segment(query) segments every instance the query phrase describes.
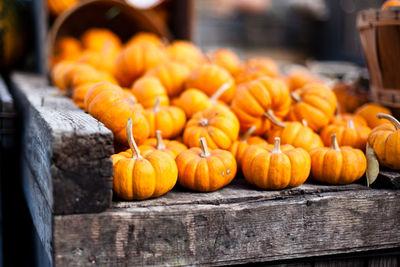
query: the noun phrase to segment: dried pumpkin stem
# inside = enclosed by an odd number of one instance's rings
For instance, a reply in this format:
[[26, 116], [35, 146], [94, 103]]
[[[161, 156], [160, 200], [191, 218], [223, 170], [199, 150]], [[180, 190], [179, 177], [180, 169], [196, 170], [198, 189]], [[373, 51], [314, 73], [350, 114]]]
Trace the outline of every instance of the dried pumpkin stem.
[[209, 120], [205, 118], [201, 118], [200, 120], [199, 118], [199, 122], [198, 120], [199, 125], [204, 127], [209, 125]]
[[272, 123], [280, 127], [286, 127], [286, 124], [278, 120], [274, 114], [272, 110], [268, 110], [268, 111], [264, 113], [264, 116], [268, 118]]
[[303, 126], [308, 127], [308, 122], [304, 119], [300, 122], [302, 122]]
[[158, 96], [155, 100], [154, 106], [153, 108], [153, 112], [158, 112], [160, 108], [160, 99]]
[[256, 126], [251, 126], [251, 128], [250, 128], [241, 136], [240, 141], [244, 141], [252, 135], [256, 129]]
[[383, 113], [380, 113], [376, 114], [377, 118], [382, 119], [386, 119], [388, 120], [395, 126], [396, 130], [400, 130], [400, 123], [397, 119], [392, 116], [388, 114]]
[[299, 102], [301, 102], [301, 98], [296, 92], [292, 91], [291, 93], [290, 91], [290, 95], [294, 101]]
[[221, 86], [220, 86], [218, 90], [211, 96], [209, 100], [212, 102], [217, 102], [219, 98], [220, 98], [222, 94], [226, 92], [231, 86], [231, 83], [225, 83]]
[[332, 134], [331, 137], [331, 149], [335, 150], [340, 151], [340, 150], [337, 140], [336, 134]]
[[353, 120], [352, 121], [351, 119], [347, 121], [347, 128], [350, 129], [355, 129], [355, 126]]
[[271, 153], [281, 153], [280, 144], [280, 139], [279, 137], [275, 137], [274, 142], [274, 147]]
[[203, 137], [202, 137], [199, 139], [202, 152], [200, 156], [203, 157], [209, 157], [210, 155], [210, 153], [209, 153], [206, 141], [207, 140]]
[[156, 138], [157, 140], [156, 149], [161, 150], [166, 149], [165, 143], [163, 142], [162, 135], [162, 131], [160, 130], [156, 130]]
[[133, 119], [129, 118], [127, 124], [127, 137], [130, 148], [132, 152], [132, 157], [133, 159], [142, 158], [142, 157], [135, 141], [132, 132], [132, 120]]

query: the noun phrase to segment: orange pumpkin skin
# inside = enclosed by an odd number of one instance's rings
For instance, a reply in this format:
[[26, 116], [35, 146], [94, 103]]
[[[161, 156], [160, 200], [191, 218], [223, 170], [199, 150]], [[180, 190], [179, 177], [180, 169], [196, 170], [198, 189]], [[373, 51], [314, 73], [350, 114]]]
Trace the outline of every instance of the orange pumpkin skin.
[[148, 71], [145, 75], [157, 78], [165, 88], [169, 97], [173, 97], [179, 95], [181, 91], [182, 91], [184, 87], [184, 83], [188, 77], [190, 73], [189, 68], [185, 65], [179, 63], [173, 62], [168, 62], [168, 63], [156, 66], [156, 67]]
[[127, 96], [120, 87], [106, 82], [99, 82], [89, 90], [85, 97], [85, 105], [87, 108], [88, 113], [101, 122], [114, 133], [114, 138], [118, 143], [126, 145], [128, 144], [126, 129], [126, 122], [128, 118], [132, 118], [133, 125], [135, 130], [133, 134], [136, 141], [140, 144], [146, 140], [150, 133], [150, 128], [145, 116], [144, 111], [141, 105], [133, 103], [131, 99], [125, 97]]
[[393, 117], [386, 114], [379, 114], [378, 116], [381, 118], [389, 118], [391, 123], [385, 123], [378, 126], [372, 130], [368, 138], [368, 144], [372, 147], [376, 154], [380, 164], [391, 169], [400, 170], [400, 123]]
[[212, 149], [220, 148], [221, 149], [228, 149], [237, 138], [239, 133], [239, 123], [235, 116], [231, 113], [211, 107], [195, 114], [186, 124], [183, 135], [183, 142], [189, 147], [194, 147], [199, 145], [198, 141], [201, 136], [205, 138], [208, 147]]
[[166, 91], [164, 87], [158, 79], [153, 77], [144, 77], [137, 80], [133, 85], [131, 91], [135, 96], [140, 104], [142, 104], [144, 108], [152, 108], [155, 104], [157, 98], [158, 98], [161, 106], [167, 106], [169, 103], [169, 99], [167, 95]]
[[347, 121], [351, 120], [355, 123], [354, 124], [356, 127], [361, 126], [368, 126], [367, 121], [361, 116], [348, 113], [342, 113], [344, 114], [335, 115], [332, 119], [330, 123], [330, 124], [343, 125], [347, 125]]
[[76, 106], [77, 106], [82, 109], [84, 109], [85, 108], [84, 101], [86, 95], [90, 88], [94, 86], [97, 83], [86, 83], [88, 84], [84, 84], [74, 89], [73, 92], [72, 99]]
[[126, 47], [117, 55], [115, 65], [115, 75], [117, 79], [122, 86], [130, 87], [135, 79], [156, 66], [167, 62], [167, 57], [164, 50], [156, 45], [150, 44], [134, 44]]
[[79, 0], [47, 0], [47, 6], [52, 15], [59, 15], [69, 8], [73, 6], [78, 3]]
[[187, 118], [190, 118], [195, 114], [205, 109], [210, 105], [209, 101], [209, 97], [202, 91], [195, 89], [188, 89], [184, 91], [183, 91], [181, 95], [173, 101], [172, 102], [173, 105], [181, 108], [185, 113]]
[[308, 151], [314, 148], [323, 147], [324, 145], [319, 135], [315, 133], [312, 129], [304, 125], [299, 122], [286, 122], [284, 127], [274, 126], [267, 134], [269, 143], [273, 143], [275, 138], [279, 137], [283, 145], [284, 144], [289, 144], [295, 147], [299, 147], [304, 149]]
[[175, 138], [180, 135], [184, 127], [186, 122], [186, 118], [185, 113], [179, 107], [169, 106], [161, 107], [157, 99], [153, 109], [147, 109], [145, 114], [150, 127], [150, 137], [156, 137], [156, 130], [161, 130], [164, 137], [169, 139], [171, 138]]
[[112, 53], [115, 51], [119, 51], [122, 47], [121, 41], [118, 36], [109, 30], [105, 29], [97, 28], [92, 28], [83, 33], [81, 37], [81, 41], [84, 47], [89, 50], [106, 53]]
[[115, 84], [117, 84], [117, 82], [112, 75], [109, 74], [109, 73], [97, 70], [91, 66], [90, 65], [86, 65], [86, 66], [79, 67], [76, 69], [72, 70], [72, 79], [70, 83], [70, 84], [72, 88], [76, 88], [82, 85], [89, 83], [95, 83], [103, 81], [106, 81]]
[[62, 61], [68, 60], [72, 61], [76, 59], [81, 55], [82, 51], [82, 47], [80, 41], [72, 37], [62, 37], [57, 40], [53, 49], [53, 54], [51, 60], [51, 66], [53, 66], [58, 63]]
[[51, 74], [50, 74], [52, 82], [55, 86], [61, 90], [67, 90], [67, 86], [66, 81], [64, 78], [65, 75], [68, 70], [72, 68], [72, 67], [75, 63], [71, 61], [62, 61], [58, 63], [51, 69]]
[[388, 0], [386, 1], [385, 1], [381, 8], [383, 10], [385, 10], [391, 7], [400, 6], [400, 1], [396, 0]]
[[205, 140], [203, 138], [202, 141], [201, 148], [194, 147], [181, 153], [177, 156], [176, 161], [178, 168], [178, 181], [181, 186], [194, 191], [209, 192], [217, 190], [229, 184], [235, 177], [237, 169], [237, 165], [235, 160], [231, 153], [227, 151], [219, 149], [208, 151]]
[[84, 63], [88, 64], [101, 71], [107, 72], [114, 75], [115, 71], [115, 58], [117, 53], [109, 54], [102, 53], [97, 51], [86, 50], [86, 51], [81, 54], [79, 58], [76, 59], [76, 62], [80, 63]]
[[315, 148], [310, 151], [311, 161], [311, 175], [314, 180], [324, 183], [333, 184], [349, 184], [361, 178], [366, 171], [367, 163], [364, 153], [360, 150], [345, 146], [339, 148], [336, 141], [333, 139], [331, 148]]
[[158, 150], [146, 152], [142, 157], [136, 144], [131, 148], [131, 152], [122, 152], [112, 156], [114, 169], [113, 190], [116, 195], [121, 198], [127, 200], [142, 200], [160, 196], [166, 193], [172, 189], [176, 183], [178, 174], [177, 166], [173, 158], [167, 153]]
[[288, 86], [290, 91], [293, 91], [301, 88], [311, 83], [320, 83], [321, 81], [317, 78], [313, 76], [309, 72], [302, 70], [294, 70], [286, 78]]
[[161, 135], [161, 131], [157, 130], [156, 133], [156, 138], [150, 138], [143, 142], [143, 143], [140, 147], [139, 145], [139, 149], [144, 155], [145, 153], [146, 155], [147, 151], [151, 151], [158, 150], [163, 151], [171, 155], [174, 159], [182, 152], [188, 149], [184, 144], [178, 141], [174, 140], [172, 140], [162, 139]]
[[338, 101], [338, 106], [340, 110], [340, 113], [353, 112], [363, 104], [367, 103], [368, 99], [368, 93], [364, 90], [358, 87], [351, 84], [348, 84], [344, 82], [339, 82], [334, 85], [333, 89], [332, 89], [336, 96]]
[[355, 111], [355, 114], [364, 118], [367, 122], [368, 126], [372, 129], [380, 125], [389, 122], [386, 120], [377, 118], [376, 115], [379, 113], [384, 113], [390, 115], [392, 115], [391, 111], [388, 109], [378, 104], [374, 103], [367, 103], [360, 107]]
[[291, 107], [287, 118], [291, 121], [299, 121], [306, 120], [309, 127], [315, 131], [319, 132], [324, 126], [328, 125], [333, 116], [336, 109], [337, 100], [335, 94], [328, 88], [321, 84], [310, 84], [296, 91], [292, 92], [292, 98], [296, 101]]
[[247, 130], [253, 125], [257, 127], [254, 135], [261, 135], [271, 128], [270, 113], [278, 118], [283, 118], [287, 113], [289, 111], [290, 103], [289, 91], [286, 85], [282, 82], [278, 80], [266, 77], [262, 77], [253, 81], [239, 85], [237, 89], [237, 93], [231, 104], [231, 108], [238, 118], [240, 122], [241, 131], [243, 132]]
[[169, 58], [174, 61], [181, 63], [185, 65], [192, 70], [197, 67], [204, 62], [204, 56], [201, 51], [195, 45], [190, 42], [186, 41], [179, 40], [173, 42], [167, 47], [166, 52]]
[[279, 76], [279, 71], [278, 67], [274, 61], [268, 58], [253, 58], [246, 61], [241, 67], [235, 78], [236, 83], [238, 84], [251, 81], [261, 77], [267, 76], [268, 77], [274, 78]]
[[371, 131], [370, 127], [364, 126], [355, 126], [352, 120], [348, 120], [347, 125], [338, 124], [340, 125], [331, 124], [324, 127], [320, 134], [321, 138], [326, 146], [331, 146], [331, 138], [332, 134], [336, 134], [337, 141], [339, 146], [348, 146], [362, 150], [364, 151], [368, 136]]
[[163, 47], [164, 45], [160, 37], [153, 33], [147, 32], [138, 32], [140, 33], [136, 33], [133, 37], [132, 36], [126, 44], [126, 46], [134, 45], [139, 44], [144, 44], [144, 45], [148, 44], [155, 45], [159, 47]]
[[282, 189], [288, 187], [295, 187], [304, 183], [307, 179], [309, 175], [311, 166], [311, 162], [309, 154], [303, 148], [298, 148], [288, 149], [284, 151], [280, 149], [279, 138], [275, 138], [274, 148], [271, 152], [254, 145], [249, 146], [244, 155], [242, 161], [242, 169], [245, 179], [251, 184], [265, 190], [274, 189]]
[[193, 71], [186, 81], [185, 86], [187, 88], [195, 88], [205, 92], [208, 96], [212, 96], [221, 86], [227, 83], [231, 86], [225, 91], [219, 99], [226, 103], [230, 103], [233, 98], [235, 94], [235, 85], [234, 80], [228, 71], [214, 64], [204, 64], [200, 66], [200, 67]]
[[207, 56], [210, 62], [210, 63], [215, 64], [225, 69], [233, 76], [234, 76], [239, 72], [241, 63], [239, 59], [236, 54], [232, 51], [228, 49], [217, 49], [208, 54]]

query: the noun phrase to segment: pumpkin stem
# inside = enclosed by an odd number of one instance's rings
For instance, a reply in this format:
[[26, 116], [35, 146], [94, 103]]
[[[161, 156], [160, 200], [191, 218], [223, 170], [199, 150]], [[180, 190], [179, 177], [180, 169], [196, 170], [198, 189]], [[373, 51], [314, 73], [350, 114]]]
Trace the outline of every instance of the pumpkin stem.
[[335, 115], [337, 116], [341, 116], [340, 109], [340, 103], [337, 103], [337, 105], [335, 111]]
[[264, 113], [264, 116], [268, 118], [272, 123], [280, 127], [286, 127], [286, 124], [278, 120], [274, 114], [272, 110], [268, 110], [268, 111]]
[[163, 142], [162, 135], [162, 131], [160, 130], [156, 130], [156, 137], [157, 141], [156, 148], [158, 150], [162, 150], [166, 149], [165, 143]]
[[397, 119], [392, 116], [388, 114], [383, 113], [380, 113], [376, 114], [377, 118], [382, 119], [386, 119], [388, 120], [395, 126], [396, 130], [400, 130], [400, 123]]
[[308, 127], [308, 122], [304, 119], [300, 122], [302, 122], [303, 126]]
[[347, 128], [350, 129], [355, 129], [355, 126], [353, 120], [349, 119], [347, 122]]
[[241, 136], [240, 141], [246, 141], [248, 137], [249, 137], [253, 134], [256, 129], [256, 126], [252, 125], [254, 126], [250, 126], [252, 127], [250, 128]]
[[153, 112], [158, 112], [160, 108], [160, 98], [158, 97], [156, 97], [153, 109]]
[[340, 150], [337, 140], [336, 134], [332, 134], [331, 137], [331, 149], [340, 151]]
[[291, 93], [290, 91], [290, 95], [294, 101], [299, 102], [301, 102], [301, 98], [296, 92], [292, 91]]
[[275, 137], [274, 142], [274, 147], [271, 153], [281, 153], [280, 146], [280, 139], [279, 137]]
[[200, 143], [202, 152], [200, 156], [203, 157], [209, 157], [210, 155], [210, 154], [208, 150], [207, 144], [206, 143], [206, 139], [203, 137], [202, 137], [198, 140], [200, 140]]
[[212, 102], [217, 102], [218, 100], [221, 96], [226, 91], [231, 87], [231, 84], [229, 83], [224, 83], [223, 85], [219, 87], [219, 89], [208, 99]]
[[199, 122], [199, 125], [203, 127], [208, 126], [209, 122], [208, 119], [204, 118], [200, 118], [202, 119], [199, 119], [198, 124]]
[[133, 119], [129, 118], [127, 124], [127, 137], [130, 148], [132, 152], [132, 157], [133, 159], [142, 158], [142, 157], [135, 141], [132, 132], [132, 120]]

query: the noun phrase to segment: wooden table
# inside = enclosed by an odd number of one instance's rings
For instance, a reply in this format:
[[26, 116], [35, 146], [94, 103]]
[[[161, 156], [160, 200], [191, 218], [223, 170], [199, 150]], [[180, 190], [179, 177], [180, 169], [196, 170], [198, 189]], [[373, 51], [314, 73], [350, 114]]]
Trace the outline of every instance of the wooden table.
[[[193, 193], [177, 188], [160, 198], [139, 202], [112, 201], [112, 165], [109, 157], [113, 152], [112, 133], [100, 123], [78, 108], [54, 88], [48, 86], [46, 79], [33, 75], [18, 73], [11, 76], [18, 109], [23, 115], [23, 185], [26, 199], [36, 228], [50, 264], [56, 266], [130, 266], [153, 265], [220, 265], [289, 260], [297, 260], [312, 257], [362, 252], [370, 253], [386, 249], [400, 248], [400, 191], [392, 189], [371, 189], [362, 184], [355, 184], [344, 186], [330, 186], [308, 183], [296, 188], [277, 191], [260, 191], [248, 185], [244, 179], [237, 179], [224, 189], [211, 193]], [[384, 259], [386, 263], [398, 264], [396, 254]], [[394, 180], [399, 174], [393, 174]]]

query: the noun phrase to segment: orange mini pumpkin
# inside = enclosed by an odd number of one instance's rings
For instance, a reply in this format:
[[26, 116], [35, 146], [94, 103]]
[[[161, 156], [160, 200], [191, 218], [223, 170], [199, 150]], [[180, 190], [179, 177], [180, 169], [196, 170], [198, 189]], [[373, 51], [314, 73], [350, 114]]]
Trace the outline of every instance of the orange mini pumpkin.
[[153, 108], [146, 110], [146, 117], [150, 127], [150, 137], [156, 137], [156, 130], [161, 130], [165, 138], [175, 138], [180, 135], [185, 125], [186, 121], [186, 117], [184, 112], [180, 108], [172, 106], [168, 106], [160, 107], [159, 97], [157, 98]]
[[190, 118], [195, 114], [209, 107], [209, 97], [204, 92], [197, 89], [195, 89], [191, 88], [184, 91], [182, 93], [179, 97], [174, 99], [172, 102], [173, 105], [181, 108], [185, 113], [187, 118]]
[[320, 79], [316, 77], [315, 77], [309, 72], [305, 70], [303, 70], [297, 69], [290, 72], [286, 79], [290, 92], [301, 88], [311, 83], [321, 83]]
[[183, 142], [190, 147], [199, 146], [198, 141], [200, 137], [205, 137], [207, 144], [211, 149], [221, 148], [222, 149], [228, 149], [237, 138], [239, 133], [239, 123], [237, 119], [233, 114], [211, 107], [195, 114], [187, 123], [183, 135]]
[[51, 60], [51, 66], [53, 66], [58, 63], [62, 61], [68, 60], [72, 60], [72, 61], [76, 59], [81, 55], [82, 51], [82, 47], [80, 41], [75, 38], [67, 36], [66, 36], [58, 39], [57, 39], [53, 49], [53, 54]]
[[133, 37], [132, 36], [126, 44], [126, 46], [128, 46], [138, 44], [150, 44], [162, 47], [164, 46], [163, 42], [160, 38], [160, 37], [153, 33], [147, 32], [138, 32], [140, 33], [136, 33]]
[[210, 63], [219, 65], [221, 67], [225, 69], [233, 76], [234, 76], [239, 72], [241, 63], [239, 58], [238, 57], [234, 52], [229, 49], [217, 49], [207, 54], [208, 60], [209, 58]]
[[237, 93], [231, 104], [231, 108], [238, 118], [240, 122], [241, 131], [246, 131], [253, 125], [257, 127], [257, 129], [254, 134], [261, 135], [271, 128], [271, 120], [273, 120], [279, 124], [278, 118], [283, 118], [287, 113], [289, 111], [290, 103], [289, 91], [286, 85], [281, 81], [267, 77], [261, 77], [254, 81], [253, 81], [239, 85], [237, 89]]
[[246, 180], [251, 184], [265, 190], [272, 189], [282, 189], [288, 187], [294, 187], [303, 184], [307, 179], [309, 175], [311, 166], [311, 162], [309, 154], [303, 148], [288, 148], [285, 150], [281, 150], [279, 137], [274, 138], [274, 149], [270, 152], [255, 145], [249, 146], [244, 155], [242, 161], [242, 170]]
[[122, 49], [122, 45], [121, 41], [117, 35], [107, 29], [99, 28], [90, 28], [89, 30], [85, 31], [81, 37], [81, 41], [83, 45], [86, 49], [104, 53], [114, 53]]
[[244, 63], [241, 67], [235, 78], [236, 83], [238, 84], [251, 81], [261, 77], [267, 76], [268, 77], [275, 78], [279, 76], [279, 71], [278, 67], [275, 62], [271, 59], [267, 58], [251, 58]]
[[310, 84], [300, 89], [290, 93], [295, 103], [291, 107], [287, 118], [291, 121], [299, 121], [306, 120], [310, 128], [317, 132], [319, 131], [330, 122], [335, 112], [337, 102], [335, 94], [328, 88], [321, 84]]
[[357, 180], [362, 177], [366, 170], [367, 164], [366, 158], [364, 154], [361, 150], [345, 146], [340, 148], [336, 140], [336, 136], [334, 133], [331, 137], [331, 148], [315, 148], [310, 151], [311, 161], [311, 174], [313, 179], [322, 183], [335, 184], [349, 184]]
[[347, 113], [343, 113], [341, 114], [335, 115], [332, 119], [330, 124], [343, 125], [347, 125], [347, 121], [351, 120], [353, 121], [355, 126], [368, 126], [367, 121], [361, 116], [353, 114]]
[[400, 1], [398, 0], [389, 0], [385, 1], [381, 7], [382, 10], [385, 10], [391, 7], [396, 7], [400, 6]]
[[162, 139], [162, 131], [158, 130], [156, 130], [156, 138], [152, 138], [148, 139], [138, 148], [144, 153], [148, 151], [160, 150], [169, 153], [174, 159], [182, 152], [188, 149], [184, 144], [178, 141], [174, 140], [172, 140]]
[[143, 105], [144, 108], [152, 108], [155, 104], [157, 97], [160, 106], [167, 106], [169, 103], [169, 99], [166, 91], [164, 87], [158, 79], [153, 77], [144, 77], [137, 80], [133, 85], [131, 91], [136, 97], [139, 103]]
[[196, 147], [187, 150], [180, 153], [176, 159], [176, 161], [178, 168], [178, 181], [181, 186], [194, 191], [208, 192], [217, 190], [229, 184], [235, 177], [237, 169], [237, 164], [232, 154], [226, 150], [216, 149], [209, 152], [205, 138], [201, 138], [200, 143], [201, 149]]
[[377, 116], [380, 119], [386, 119], [390, 121], [390, 123], [386, 123], [378, 126], [372, 130], [368, 138], [368, 144], [372, 147], [376, 154], [380, 164], [386, 167], [396, 170], [400, 170], [400, 122], [390, 115], [381, 113], [378, 113]]
[[50, 74], [52, 82], [58, 89], [63, 90], [67, 90], [67, 87], [66, 80], [64, 77], [67, 71], [75, 65], [76, 64], [72, 61], [62, 61], [58, 63], [51, 69], [51, 72]]
[[86, 83], [88, 84], [84, 84], [78, 87], [73, 90], [72, 99], [76, 106], [77, 106], [82, 109], [85, 107], [84, 102], [85, 97], [90, 88], [94, 86], [97, 83]]
[[378, 104], [374, 103], [367, 103], [360, 107], [355, 111], [355, 114], [364, 118], [367, 122], [368, 126], [372, 129], [380, 125], [388, 122], [387, 120], [378, 118], [376, 115], [379, 113], [383, 113], [385, 114], [392, 115], [391, 111], [388, 109]]
[[178, 170], [174, 158], [167, 153], [158, 150], [145, 152], [142, 157], [133, 137], [132, 130], [133, 124], [131, 118], [128, 121], [127, 133], [131, 152], [123, 152], [119, 154], [113, 155], [114, 176], [113, 181], [113, 192], [119, 197], [126, 200], [142, 200], [160, 196], [170, 191], [176, 185], [178, 174]]
[[198, 49], [195, 45], [190, 42], [181, 40], [178, 40], [173, 42], [167, 47], [166, 52], [169, 58], [173, 61], [179, 62], [186, 65], [191, 70], [198, 67], [202, 63], [204, 62], [204, 56], [200, 49]]

